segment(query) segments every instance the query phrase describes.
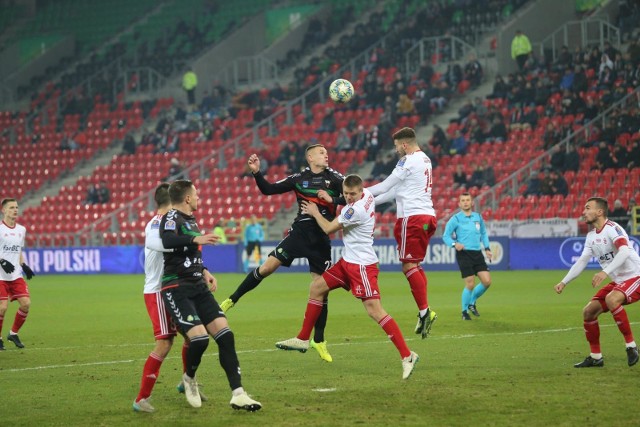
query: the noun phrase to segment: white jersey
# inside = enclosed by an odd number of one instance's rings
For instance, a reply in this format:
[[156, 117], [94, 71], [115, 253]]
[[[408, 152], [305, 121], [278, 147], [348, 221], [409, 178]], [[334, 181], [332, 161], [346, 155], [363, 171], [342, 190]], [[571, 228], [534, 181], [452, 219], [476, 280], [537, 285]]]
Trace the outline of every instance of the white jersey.
[[343, 208], [338, 219], [339, 223], [343, 225], [343, 240], [345, 247], [343, 259], [352, 264], [367, 265], [375, 264], [379, 261], [373, 248], [373, 235], [375, 224], [375, 203], [374, 198], [369, 190], [364, 189], [362, 198], [356, 202], [348, 205]]
[[631, 253], [621, 266], [608, 274], [613, 281], [619, 284], [631, 278], [640, 276], [640, 257], [630, 243], [628, 235], [621, 226], [612, 221], [608, 220], [600, 231], [592, 230], [587, 234], [583, 255], [589, 255], [597, 258], [602, 269], [605, 269], [612, 261], [614, 257], [618, 252], [618, 248], [614, 243], [620, 239], [626, 239], [628, 245]]
[[22, 277], [22, 271], [20, 265], [20, 258], [25, 241], [26, 231], [25, 227], [16, 223], [14, 227], [10, 227], [3, 220], [0, 224], [0, 259], [3, 259], [13, 264], [15, 268], [14, 273], [8, 274], [0, 267], [0, 281], [13, 281]]
[[163, 247], [159, 232], [159, 228], [162, 217], [160, 214], [156, 214], [148, 223], [145, 228], [145, 260], [144, 265], [145, 277], [144, 294], [160, 292], [162, 278], [164, 270]]
[[427, 215], [436, 216], [431, 197], [432, 185], [432, 166], [431, 161], [426, 154], [419, 150], [401, 158], [398, 162], [392, 173], [403, 182], [396, 187], [397, 218], [403, 218], [416, 215]]

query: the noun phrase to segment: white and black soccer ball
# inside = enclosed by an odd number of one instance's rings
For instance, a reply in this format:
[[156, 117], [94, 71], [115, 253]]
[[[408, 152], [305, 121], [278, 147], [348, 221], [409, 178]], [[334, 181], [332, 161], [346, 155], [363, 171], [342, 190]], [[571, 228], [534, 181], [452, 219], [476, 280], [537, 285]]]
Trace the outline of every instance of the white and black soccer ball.
[[329, 93], [330, 97], [334, 102], [341, 103], [345, 103], [349, 101], [354, 95], [354, 90], [353, 86], [351, 82], [345, 79], [335, 79], [331, 84], [329, 88]]

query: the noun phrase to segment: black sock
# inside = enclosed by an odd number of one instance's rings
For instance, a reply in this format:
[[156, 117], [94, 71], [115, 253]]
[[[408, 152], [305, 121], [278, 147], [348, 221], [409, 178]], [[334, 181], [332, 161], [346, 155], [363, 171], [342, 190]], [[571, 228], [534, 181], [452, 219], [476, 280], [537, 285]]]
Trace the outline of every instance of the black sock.
[[200, 365], [202, 357], [208, 346], [209, 342], [209, 335], [201, 335], [201, 336], [190, 337], [190, 342], [187, 354], [186, 373], [188, 377], [194, 378], [199, 365]]
[[318, 343], [324, 341], [324, 333], [327, 321], [328, 313], [328, 301], [326, 298], [323, 302], [323, 306], [320, 315], [317, 320], [314, 326], [314, 341]]
[[235, 304], [245, 293], [249, 292], [259, 285], [264, 278], [259, 272], [259, 266], [256, 269], [248, 274], [243, 281], [238, 287], [234, 293], [229, 297]]
[[219, 358], [220, 364], [226, 373], [231, 390], [234, 390], [242, 386], [241, 381], [241, 376], [239, 362], [236, 354], [234, 336], [233, 332], [227, 327], [220, 330], [214, 337], [219, 349]]

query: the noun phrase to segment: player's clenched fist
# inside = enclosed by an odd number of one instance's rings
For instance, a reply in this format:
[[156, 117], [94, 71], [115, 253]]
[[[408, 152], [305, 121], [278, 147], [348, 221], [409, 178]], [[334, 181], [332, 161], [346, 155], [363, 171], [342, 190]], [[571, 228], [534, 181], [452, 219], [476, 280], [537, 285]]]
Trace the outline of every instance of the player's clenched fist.
[[248, 161], [248, 165], [251, 171], [255, 174], [259, 172], [260, 170], [260, 160], [257, 154], [253, 154], [249, 157]]

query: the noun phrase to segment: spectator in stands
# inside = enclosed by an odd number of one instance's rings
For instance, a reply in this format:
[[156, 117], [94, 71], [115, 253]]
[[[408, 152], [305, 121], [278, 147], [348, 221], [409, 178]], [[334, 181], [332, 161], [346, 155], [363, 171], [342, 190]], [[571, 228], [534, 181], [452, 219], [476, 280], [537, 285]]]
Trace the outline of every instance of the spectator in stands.
[[221, 220], [218, 220], [215, 225], [213, 230], [212, 231], [213, 234], [219, 237], [218, 243], [221, 244], [226, 244], [228, 241], [226, 234], [226, 232]]
[[459, 83], [463, 80], [464, 77], [462, 68], [458, 63], [448, 64], [444, 77], [447, 84], [451, 87], [457, 87]]
[[396, 111], [398, 116], [401, 117], [411, 116], [416, 114], [415, 106], [411, 100], [405, 92], [399, 95], [397, 104], [396, 105]]
[[550, 174], [550, 185], [551, 195], [561, 195], [566, 197], [568, 194], [568, 185], [564, 177], [556, 170], [551, 169]]
[[489, 99], [501, 99], [506, 98], [508, 93], [510, 92], [510, 86], [506, 83], [501, 75], [497, 75], [493, 86], [493, 90], [491, 94], [486, 97]]
[[170, 165], [167, 177], [163, 180], [167, 181], [171, 180], [184, 179], [184, 177], [181, 173], [183, 169], [182, 165], [181, 165], [179, 160], [174, 157], [170, 159]]
[[460, 130], [456, 130], [455, 135], [452, 141], [450, 150], [450, 154], [454, 155], [457, 154], [463, 155], [467, 153], [466, 152], [468, 144], [467, 140]]
[[521, 30], [516, 30], [516, 34], [512, 41], [511, 46], [511, 56], [517, 63], [519, 70], [522, 71], [524, 70], [525, 63], [532, 51], [532, 47], [530, 42], [527, 36], [523, 34]]
[[493, 122], [489, 131], [486, 136], [485, 141], [490, 142], [505, 142], [508, 138], [508, 134], [507, 129], [501, 117], [496, 116], [493, 120]]
[[351, 142], [351, 138], [348, 133], [347, 129], [343, 127], [338, 132], [336, 140], [336, 144], [335, 151], [338, 152], [343, 151], [347, 151], [352, 149]]
[[453, 189], [455, 190], [462, 189], [466, 189], [468, 183], [466, 174], [463, 169], [463, 164], [456, 164], [456, 170], [453, 175]]
[[367, 160], [372, 161], [380, 150], [379, 129], [377, 125], [373, 124], [367, 133], [366, 138]]
[[464, 72], [464, 78], [470, 82], [473, 89], [477, 87], [481, 84], [484, 75], [482, 66], [475, 55], [471, 54], [469, 58], [469, 62], [465, 65]]
[[575, 75], [572, 69], [568, 67], [564, 70], [564, 74], [559, 84], [559, 88], [562, 90], [571, 90], [574, 82]]
[[572, 86], [572, 92], [577, 93], [586, 92], [588, 89], [588, 79], [585, 72], [583, 65], [575, 65], [573, 74], [574, 74]]
[[367, 142], [367, 133], [363, 125], [358, 125], [356, 132], [352, 135], [351, 140], [351, 147], [355, 150], [361, 150], [366, 148]]
[[530, 196], [539, 196], [541, 193], [541, 181], [536, 171], [532, 171], [529, 178], [525, 191], [523, 194], [525, 197]]
[[335, 132], [336, 128], [334, 113], [334, 109], [329, 107], [325, 108], [325, 114], [322, 119], [320, 127], [316, 131], [317, 133], [328, 132]]
[[87, 193], [85, 201], [85, 204], [95, 204], [99, 203], [98, 192], [98, 188], [97, 184], [90, 184], [87, 188]]
[[135, 154], [136, 150], [136, 142], [131, 132], [128, 132], [125, 136], [123, 143], [122, 151], [121, 154], [124, 155], [130, 155]]
[[594, 168], [600, 170], [601, 172], [609, 168], [613, 167], [614, 163], [611, 154], [608, 144], [604, 140], [599, 143], [598, 149], [595, 160], [595, 164]]
[[187, 101], [190, 106], [196, 106], [196, 98], [195, 93], [198, 82], [197, 76], [191, 67], [188, 67], [182, 79], [182, 86], [187, 96]]
[[629, 41], [627, 49], [627, 56], [630, 63], [636, 66], [640, 63], [640, 41], [633, 39]]
[[105, 180], [101, 181], [97, 189], [98, 203], [104, 204], [109, 202], [110, 200], [110, 193]]
[[628, 152], [628, 159], [629, 157], [628, 167], [629, 169], [640, 166], [640, 142], [636, 139], [631, 142], [630, 148]]
[[552, 66], [552, 70], [557, 72], [561, 72], [565, 70], [573, 65], [573, 58], [566, 45], [561, 47], [561, 49], [556, 60]]
[[630, 219], [627, 209], [625, 209], [620, 199], [616, 199], [614, 203], [614, 209], [610, 212], [609, 217], [610, 220], [617, 222], [620, 226], [626, 230]]
[[478, 164], [472, 163], [472, 167], [473, 171], [469, 180], [468, 181], [468, 187], [476, 187], [481, 188], [484, 184], [484, 171], [482, 165]]
[[616, 80], [616, 75], [612, 68], [608, 66], [606, 66], [603, 71], [599, 74], [598, 83], [598, 87], [600, 90], [607, 89], [611, 89]]
[[551, 151], [550, 165], [553, 170], [557, 170], [562, 171], [564, 167], [565, 159], [565, 153], [559, 145], [554, 145]]
[[486, 158], [482, 160], [483, 178], [483, 185], [489, 186], [491, 187], [495, 184], [496, 180], [495, 176], [495, 172], [493, 168], [489, 163], [487, 159]]
[[533, 97], [535, 105], [540, 106], [544, 106], [546, 105], [551, 94], [550, 88], [546, 85], [542, 79], [539, 79], [536, 83], [534, 97]]
[[449, 153], [449, 141], [446, 134], [442, 128], [439, 125], [435, 124], [433, 126], [433, 132], [431, 140], [430, 139], [429, 144], [434, 152], [439, 153]]

